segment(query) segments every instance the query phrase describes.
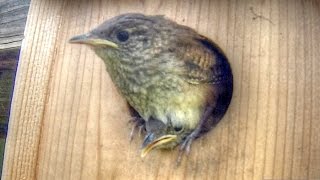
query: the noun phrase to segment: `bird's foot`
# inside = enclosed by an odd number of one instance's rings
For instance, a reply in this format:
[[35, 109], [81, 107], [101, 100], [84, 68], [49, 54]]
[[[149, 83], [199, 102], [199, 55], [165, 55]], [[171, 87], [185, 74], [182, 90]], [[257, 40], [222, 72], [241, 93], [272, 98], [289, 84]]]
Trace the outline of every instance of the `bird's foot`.
[[179, 153], [177, 161], [177, 165], [179, 165], [182, 159], [184, 153], [186, 153], [187, 156], [190, 152], [192, 142], [197, 138], [200, 137], [200, 136], [205, 125], [205, 123], [209, 116], [212, 112], [213, 111], [213, 107], [208, 107], [205, 111], [199, 123], [195, 129], [195, 130], [190, 133], [185, 139], [180, 146]]
[[187, 136], [180, 146], [179, 151], [179, 153], [178, 158], [176, 162], [177, 166], [179, 166], [181, 162], [183, 155], [184, 154], [189, 155], [191, 148], [192, 142], [198, 137], [199, 133], [199, 131], [194, 131], [189, 135]]
[[143, 118], [139, 117], [132, 117], [129, 121], [128, 123], [132, 124], [132, 129], [130, 133], [129, 140], [130, 138], [130, 142], [132, 141], [136, 130], [138, 127], [138, 136], [140, 137], [142, 133], [142, 131], [145, 131], [145, 122]]

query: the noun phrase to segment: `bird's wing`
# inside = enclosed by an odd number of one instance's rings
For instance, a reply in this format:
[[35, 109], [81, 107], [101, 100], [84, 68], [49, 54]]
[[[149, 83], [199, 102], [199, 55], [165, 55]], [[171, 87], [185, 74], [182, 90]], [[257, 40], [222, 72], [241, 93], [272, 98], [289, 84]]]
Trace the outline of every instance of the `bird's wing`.
[[231, 68], [229, 63], [226, 57], [220, 48], [214, 43], [210, 40], [202, 36], [198, 36], [198, 38], [194, 39], [185, 46], [185, 53], [181, 53], [182, 58], [184, 62], [183, 68], [185, 72], [183, 76], [186, 81], [191, 84], [209, 84], [214, 93], [213, 98], [208, 98], [207, 101], [206, 107], [214, 107], [208, 119], [205, 119], [201, 127], [201, 133], [206, 132], [219, 122], [227, 110], [230, 103], [232, 97], [233, 87], [233, 78]]
[[180, 47], [179, 59], [183, 60], [183, 67], [184, 71], [183, 75], [186, 81], [192, 84], [200, 84], [202, 83], [217, 84], [232, 80], [232, 74], [230, 66], [228, 61], [226, 57], [220, 48], [214, 43], [210, 40], [202, 36], [199, 36], [189, 41], [182, 41], [185, 42], [177, 47]]

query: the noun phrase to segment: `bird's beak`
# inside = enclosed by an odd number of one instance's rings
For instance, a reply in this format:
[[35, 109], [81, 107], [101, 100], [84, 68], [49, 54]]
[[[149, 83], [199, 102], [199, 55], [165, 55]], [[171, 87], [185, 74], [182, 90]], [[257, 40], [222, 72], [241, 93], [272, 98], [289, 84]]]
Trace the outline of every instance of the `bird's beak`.
[[73, 43], [86, 44], [94, 46], [106, 46], [114, 48], [118, 48], [118, 45], [115, 43], [111, 41], [104, 39], [99, 38], [89, 33], [85, 34], [72, 37], [69, 41], [69, 43]]
[[155, 149], [155, 148], [168, 143], [171, 142], [176, 141], [177, 137], [176, 135], [164, 135], [158, 138], [157, 139], [150, 142], [150, 139], [152, 139], [153, 134], [151, 134], [146, 137], [144, 141], [143, 146], [141, 153], [141, 156], [142, 158], [146, 156], [151, 150]]

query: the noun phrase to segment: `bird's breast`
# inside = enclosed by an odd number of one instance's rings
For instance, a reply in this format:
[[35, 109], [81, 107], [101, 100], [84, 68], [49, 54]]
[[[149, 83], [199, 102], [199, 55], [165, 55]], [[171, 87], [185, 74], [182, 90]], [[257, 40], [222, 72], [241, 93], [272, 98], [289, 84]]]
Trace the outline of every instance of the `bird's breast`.
[[157, 86], [157, 87], [150, 88], [143, 93], [139, 92], [126, 95], [126, 98], [131, 106], [138, 111], [141, 116], [146, 120], [147, 120], [151, 117], [158, 119], [166, 123], [170, 120], [172, 122], [176, 124], [180, 124], [190, 129], [194, 129], [197, 125], [199, 121], [204, 110], [207, 99], [208, 91], [206, 87], [198, 85], [185, 84], [183, 87], [180, 87], [180, 91], [176, 89], [172, 89], [164, 86], [162, 87]]
[[128, 102], [139, 114], [143, 119], [147, 120], [151, 117], [158, 119], [166, 123], [170, 120], [175, 123], [180, 124], [191, 129], [195, 128], [199, 121], [206, 105], [209, 93], [209, 86], [205, 84], [191, 84], [182, 77], [178, 75], [179, 69], [179, 65], [174, 63], [182, 63], [178, 61], [172, 61], [165, 63], [161, 63], [161, 60], [157, 66], [152, 65], [156, 62], [154, 61], [149, 65], [146, 63], [140, 66], [136, 65], [132, 66], [128, 64], [120, 64], [118, 60], [109, 55], [108, 61], [106, 61], [107, 70], [118, 89]]

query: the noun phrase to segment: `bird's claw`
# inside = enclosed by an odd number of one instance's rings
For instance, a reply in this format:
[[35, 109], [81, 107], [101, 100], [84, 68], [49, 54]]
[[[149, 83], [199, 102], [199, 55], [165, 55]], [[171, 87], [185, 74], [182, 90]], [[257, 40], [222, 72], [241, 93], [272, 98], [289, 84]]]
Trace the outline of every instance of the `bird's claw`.
[[194, 139], [195, 139], [200, 136], [202, 132], [200, 131], [202, 130], [204, 125], [205, 125], [205, 122], [209, 116], [212, 112], [213, 111], [213, 107], [208, 107], [205, 111], [205, 112], [198, 125], [192, 133], [188, 135], [184, 141], [182, 143], [179, 150], [179, 153], [177, 161], [177, 165], [179, 165], [181, 161], [182, 157], [184, 153], [185, 151], [187, 156], [190, 153], [191, 145]]
[[145, 129], [145, 123], [144, 119], [143, 119], [140, 117], [133, 117], [127, 122], [134, 125], [132, 125], [132, 130], [131, 130], [129, 138], [130, 142], [133, 140], [135, 130], [137, 129], [135, 128], [139, 128], [138, 131], [138, 136], [140, 137], [142, 133], [143, 129]]
[[181, 145], [180, 145], [178, 158], [176, 164], [178, 166], [180, 165], [183, 155], [184, 154], [189, 155], [191, 148], [192, 143], [195, 138], [197, 137], [195, 133], [191, 133], [190, 135], [186, 137], [186, 138], [182, 143]]

